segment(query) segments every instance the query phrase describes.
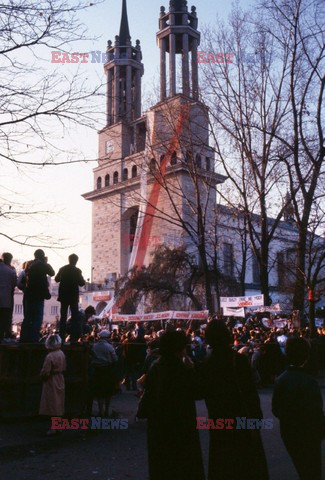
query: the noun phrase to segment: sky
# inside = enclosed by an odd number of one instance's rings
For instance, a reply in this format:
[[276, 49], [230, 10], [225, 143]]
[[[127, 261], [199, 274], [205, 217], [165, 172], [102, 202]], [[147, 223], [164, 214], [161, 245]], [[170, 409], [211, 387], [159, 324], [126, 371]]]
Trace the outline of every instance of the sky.
[[[67, 256], [74, 251], [79, 257], [79, 266], [82, 270], [86, 279], [91, 278], [91, 203], [83, 199], [81, 195], [93, 189], [93, 169], [96, 165], [95, 161], [61, 166], [51, 166], [43, 168], [31, 167], [20, 169], [9, 167], [4, 171], [0, 171], [0, 182], [6, 197], [2, 194], [1, 205], [5, 206], [14, 201], [28, 205], [28, 211], [37, 210], [48, 212], [33, 217], [26, 215], [0, 223], [1, 229], [12, 236], [19, 235], [47, 235], [61, 248], [44, 248], [49, 262], [55, 270], [67, 263]], [[159, 77], [159, 50], [156, 43], [156, 35], [161, 4], [168, 8], [168, 0], [128, 0], [128, 12], [130, 31], [133, 45], [136, 39], [140, 39], [141, 43], [145, 71], [143, 79], [143, 96], [148, 97]], [[99, 5], [95, 6], [80, 14], [81, 21], [87, 26], [89, 35], [96, 40], [80, 42], [76, 51], [87, 52], [100, 50], [105, 52], [107, 40], [113, 40], [119, 32], [122, 0], [105, 0]], [[97, 155], [97, 134], [95, 129], [73, 126], [70, 130], [65, 132], [60, 140], [60, 146], [69, 150], [80, 149], [87, 158], [95, 159]], [[214, 24], [217, 15], [226, 18], [230, 10], [230, 2], [215, 0], [194, 0], [187, 5], [195, 4], [199, 20], [199, 30], [205, 24]], [[33, 257], [34, 247], [17, 245], [0, 236], [0, 252], [10, 251], [18, 264]], [[88, 81], [94, 85], [104, 81], [103, 63], [89, 63], [78, 66], [87, 77]], [[74, 65], [60, 64], [59, 68], [65, 69], [78, 68]], [[50, 51], [46, 51], [49, 72], [52, 66], [50, 62]], [[105, 101], [102, 97], [100, 109], [105, 113]], [[248, 0], [239, 0], [240, 6], [248, 5]], [[103, 126], [99, 114], [98, 129]]]

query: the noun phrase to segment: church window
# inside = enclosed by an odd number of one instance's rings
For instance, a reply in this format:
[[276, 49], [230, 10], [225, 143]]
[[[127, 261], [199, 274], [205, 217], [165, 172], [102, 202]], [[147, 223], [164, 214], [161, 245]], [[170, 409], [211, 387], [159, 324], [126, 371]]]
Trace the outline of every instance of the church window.
[[177, 163], [177, 153], [175, 152], [173, 152], [171, 159], [171, 165], [176, 165]]
[[125, 168], [123, 170], [123, 181], [127, 180], [128, 178], [128, 170], [129, 169]]
[[135, 178], [137, 175], [137, 166], [135, 165], [133, 165], [132, 170], [132, 178]]
[[202, 168], [201, 156], [198, 154], [196, 156], [196, 164], [197, 168]]
[[206, 157], [206, 170], [209, 171], [210, 171], [211, 167], [211, 161], [209, 157]]
[[105, 177], [105, 187], [109, 186], [110, 184], [110, 176], [108, 173]]
[[113, 177], [113, 183], [116, 184], [118, 183], [118, 173], [119, 172], [115, 171]]
[[103, 178], [99, 177], [97, 179], [97, 189], [101, 189], [102, 187], [102, 179]]
[[156, 162], [154, 158], [153, 157], [150, 161], [149, 169], [152, 174], [154, 174], [154, 173], [156, 169]]

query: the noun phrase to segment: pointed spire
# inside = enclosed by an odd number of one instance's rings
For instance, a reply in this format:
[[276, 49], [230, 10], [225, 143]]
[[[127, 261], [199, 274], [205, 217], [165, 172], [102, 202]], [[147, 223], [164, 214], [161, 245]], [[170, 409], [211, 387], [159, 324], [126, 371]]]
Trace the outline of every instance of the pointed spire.
[[130, 37], [129, 26], [128, 22], [127, 7], [126, 0], [123, 0], [122, 9], [122, 13], [120, 29], [119, 37], [120, 45], [126, 45], [128, 37], [129, 39]]

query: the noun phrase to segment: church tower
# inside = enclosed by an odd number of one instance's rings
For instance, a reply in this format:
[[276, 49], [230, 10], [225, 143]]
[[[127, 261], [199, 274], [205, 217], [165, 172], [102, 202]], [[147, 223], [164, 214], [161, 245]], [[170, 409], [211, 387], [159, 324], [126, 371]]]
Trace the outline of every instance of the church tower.
[[126, 0], [123, 0], [122, 15], [119, 35], [115, 37], [114, 45], [112, 45], [112, 41], [108, 40], [107, 53], [108, 62], [105, 65], [105, 70], [107, 77], [107, 125], [110, 126], [124, 120], [128, 123], [141, 117], [141, 78], [143, 74], [142, 56], [140, 44], [139, 40], [136, 41], [136, 46], [132, 46], [128, 21]]
[[[160, 50], [160, 100], [163, 101], [167, 98], [167, 75], [166, 52], [169, 56], [169, 97], [176, 96], [178, 82], [181, 83], [181, 92], [186, 96], [191, 96], [193, 99], [198, 100], [198, 73], [197, 50], [200, 40], [200, 34], [197, 29], [198, 25], [198, 21], [196, 11], [196, 7], [192, 6], [191, 12], [188, 11], [187, 0], [171, 0], [168, 13], [162, 5], [161, 10], [157, 38]], [[181, 57], [181, 72], [177, 68], [177, 57]], [[190, 73], [190, 64], [191, 66], [191, 76]]]
[[[103, 283], [126, 273], [130, 266], [148, 264], [154, 248], [172, 236], [179, 238], [185, 233], [177, 216], [189, 224], [195, 223], [193, 208], [199, 196], [212, 222], [215, 209], [215, 192], [213, 188], [207, 193], [207, 185], [215, 185], [224, 181], [224, 177], [214, 172], [214, 151], [209, 145], [209, 125], [208, 110], [199, 100], [197, 49], [200, 42], [200, 34], [197, 29], [198, 21], [195, 6], [189, 12], [186, 0], [170, 0], [168, 11], [161, 7], [157, 40], [160, 51], [160, 101], [145, 113], [141, 114], [141, 78], [144, 72], [139, 39], [133, 47], [130, 35], [126, 0], [123, 0], [120, 33], [116, 36], [114, 45], [108, 40], [107, 53], [107, 62], [104, 67], [107, 78], [107, 93], [106, 98], [107, 124], [99, 133], [98, 165], [94, 170], [94, 189], [83, 196], [93, 204], [92, 225], [92, 282]], [[193, 186], [196, 181], [201, 185], [199, 195]]]

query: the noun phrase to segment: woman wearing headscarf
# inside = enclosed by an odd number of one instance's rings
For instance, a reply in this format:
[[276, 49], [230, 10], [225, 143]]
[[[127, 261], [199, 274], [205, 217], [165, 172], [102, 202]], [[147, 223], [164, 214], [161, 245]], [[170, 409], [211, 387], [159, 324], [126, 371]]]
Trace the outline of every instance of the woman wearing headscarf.
[[145, 386], [145, 398], [147, 414], [147, 427], [149, 474], [150, 480], [204, 480], [204, 473], [198, 432], [196, 428], [196, 415], [195, 400], [198, 396], [198, 382], [192, 363], [186, 355], [186, 337], [183, 331], [172, 331], [163, 334], [160, 340], [160, 358], [151, 367], [148, 373]]
[[[201, 390], [205, 400], [208, 411], [208, 418], [212, 420], [209, 432], [210, 436], [209, 453], [209, 467], [208, 480], [234, 480], [239, 478], [243, 480], [268, 480], [268, 475], [266, 461], [259, 430], [237, 429], [237, 418], [255, 419], [262, 419], [263, 415], [261, 410], [259, 397], [253, 379], [252, 372], [246, 357], [233, 351], [231, 345], [231, 336], [225, 324], [220, 320], [211, 320], [206, 329], [206, 340], [212, 349], [212, 352], [200, 369]], [[224, 428], [211, 428], [212, 424], [216, 427], [218, 419], [228, 420], [227, 425], [224, 421]], [[222, 426], [221, 420], [218, 426]]]
[[[40, 375], [43, 380], [42, 395], [40, 405], [39, 414], [51, 417], [61, 417], [64, 415], [65, 393], [65, 383], [63, 373], [66, 369], [66, 361], [65, 356], [61, 349], [62, 342], [59, 335], [50, 335], [46, 340], [45, 345], [49, 352], [45, 358], [43, 366]], [[58, 429], [50, 429], [46, 435], [50, 435], [61, 432]]]

